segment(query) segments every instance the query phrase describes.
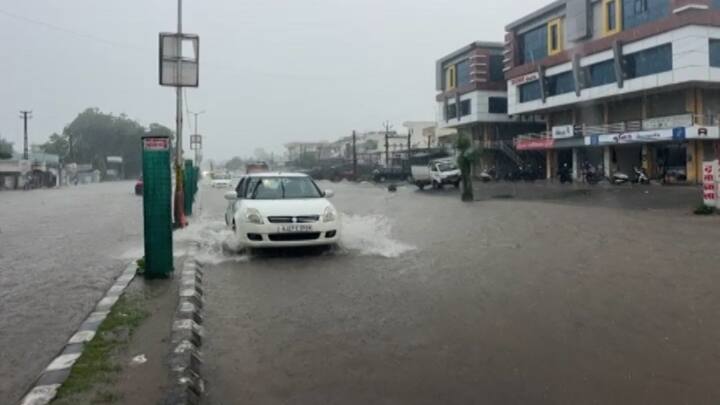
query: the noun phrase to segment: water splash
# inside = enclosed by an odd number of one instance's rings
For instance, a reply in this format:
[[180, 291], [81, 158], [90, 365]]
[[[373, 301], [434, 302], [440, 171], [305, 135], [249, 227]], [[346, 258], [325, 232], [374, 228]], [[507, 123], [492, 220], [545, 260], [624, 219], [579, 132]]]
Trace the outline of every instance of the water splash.
[[391, 237], [392, 227], [387, 217], [380, 215], [343, 215], [342, 220], [343, 226], [341, 240], [342, 247], [348, 250], [357, 252], [362, 255], [373, 255], [391, 258], [398, 257], [407, 252], [414, 250], [414, 246], [396, 240]]
[[228, 228], [224, 222], [202, 217], [185, 228], [175, 232], [174, 241], [178, 249], [175, 249], [176, 255], [183, 255], [186, 248], [192, 243], [196, 244], [199, 248], [195, 258], [202, 263], [214, 265], [230, 261], [234, 261], [238, 262], [247, 260], [247, 256], [237, 254], [242, 250], [232, 230]]

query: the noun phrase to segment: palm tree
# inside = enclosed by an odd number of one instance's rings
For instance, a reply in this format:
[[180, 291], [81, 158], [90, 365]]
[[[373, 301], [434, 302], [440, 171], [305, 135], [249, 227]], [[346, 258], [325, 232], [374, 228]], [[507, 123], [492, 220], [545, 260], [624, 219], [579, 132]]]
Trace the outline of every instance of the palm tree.
[[457, 162], [461, 172], [462, 180], [462, 201], [466, 202], [470, 202], [474, 200], [472, 179], [471, 174], [472, 167], [477, 160], [479, 153], [476, 149], [473, 148], [470, 138], [466, 135], [462, 133], [458, 133], [457, 143], [456, 145], [458, 153]]

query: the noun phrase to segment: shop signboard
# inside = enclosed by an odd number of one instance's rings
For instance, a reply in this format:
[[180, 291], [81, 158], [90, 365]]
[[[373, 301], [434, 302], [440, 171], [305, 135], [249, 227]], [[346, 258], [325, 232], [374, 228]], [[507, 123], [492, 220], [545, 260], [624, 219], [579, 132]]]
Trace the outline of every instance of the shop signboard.
[[550, 138], [538, 138], [534, 139], [521, 139], [517, 141], [516, 146], [516, 150], [544, 150], [553, 148], [554, 144], [554, 139]]
[[536, 72], [530, 74], [511, 79], [511, 84], [515, 86], [534, 81], [539, 79], [539, 74]]
[[691, 126], [686, 128], [687, 139], [720, 139], [720, 127], [714, 126], [705, 127], [703, 126]]
[[564, 125], [562, 126], [556, 126], [552, 127], [552, 139], [561, 139], [572, 138], [574, 135], [574, 125]]
[[707, 161], [703, 163], [703, 201], [706, 206], [717, 207], [718, 194], [718, 159], [713, 161]]
[[667, 141], [681, 141], [685, 140], [686, 136], [685, 128], [673, 128], [669, 129], [663, 129], [648, 131], [642, 131], [597, 135], [597, 140], [590, 137], [590, 141], [585, 143], [591, 145], [609, 145], [622, 144], [645, 143]]

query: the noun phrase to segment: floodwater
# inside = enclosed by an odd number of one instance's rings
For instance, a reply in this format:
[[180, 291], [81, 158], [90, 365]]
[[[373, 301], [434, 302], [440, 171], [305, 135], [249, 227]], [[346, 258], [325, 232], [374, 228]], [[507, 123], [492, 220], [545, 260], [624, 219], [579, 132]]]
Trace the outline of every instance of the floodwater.
[[133, 195], [133, 182], [120, 182], [89, 185], [58, 189], [0, 192], [0, 397], [3, 404], [17, 401], [52, 358], [56, 355], [126, 265], [142, 255], [142, 199]]
[[418, 192], [406, 186], [391, 194], [379, 186], [342, 184], [322, 184], [337, 191], [334, 202], [346, 219], [342, 246], [329, 252], [305, 251], [278, 252], [249, 256], [216, 246], [232, 245], [230, 233], [222, 228], [222, 191], [204, 189], [202, 220], [212, 224], [217, 240], [206, 239], [204, 288], [206, 300], [205, 373], [209, 404], [234, 403], [281, 404], [324, 403], [363, 404], [569, 403], [660, 404], [720, 402], [720, 342], [720, 297], [715, 291], [720, 279], [716, 267], [720, 220], [692, 216], [684, 202], [694, 200], [697, 189], [601, 189], [596, 200], [569, 187], [551, 198], [485, 200], [470, 204], [461, 203], [456, 190]]

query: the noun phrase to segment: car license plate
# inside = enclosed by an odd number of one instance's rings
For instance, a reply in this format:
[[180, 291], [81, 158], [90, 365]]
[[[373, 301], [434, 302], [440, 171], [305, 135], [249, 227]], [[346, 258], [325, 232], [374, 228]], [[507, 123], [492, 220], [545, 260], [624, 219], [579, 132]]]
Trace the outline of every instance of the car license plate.
[[312, 230], [312, 225], [296, 224], [298, 225], [287, 225], [279, 226], [278, 228], [278, 232], [283, 233], [309, 232], [313, 231]]

